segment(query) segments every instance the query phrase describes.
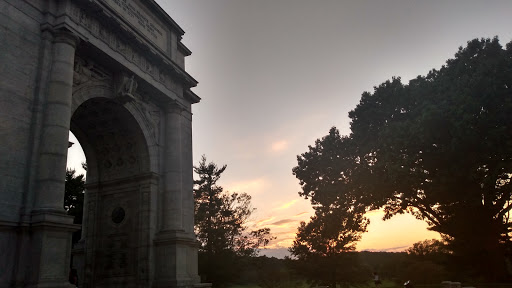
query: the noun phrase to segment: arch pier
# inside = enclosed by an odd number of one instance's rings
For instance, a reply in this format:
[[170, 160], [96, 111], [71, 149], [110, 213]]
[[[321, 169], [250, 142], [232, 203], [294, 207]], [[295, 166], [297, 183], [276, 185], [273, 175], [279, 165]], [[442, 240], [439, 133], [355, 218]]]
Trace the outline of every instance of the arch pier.
[[[0, 0], [0, 32], [8, 41], [1, 42], [0, 77], [0, 138], [13, 141], [0, 141], [0, 250], [0, 287], [72, 287], [67, 280], [71, 268], [78, 271], [79, 287], [203, 287], [197, 272], [197, 242], [194, 231], [192, 136], [192, 105], [201, 100], [190, 89], [198, 84], [185, 70], [185, 57], [192, 54], [181, 41], [184, 31], [152, 0]], [[73, 132], [84, 149], [88, 166], [82, 227], [74, 223], [63, 207], [69, 130]], [[82, 228], [80, 241], [71, 248], [71, 234]]]

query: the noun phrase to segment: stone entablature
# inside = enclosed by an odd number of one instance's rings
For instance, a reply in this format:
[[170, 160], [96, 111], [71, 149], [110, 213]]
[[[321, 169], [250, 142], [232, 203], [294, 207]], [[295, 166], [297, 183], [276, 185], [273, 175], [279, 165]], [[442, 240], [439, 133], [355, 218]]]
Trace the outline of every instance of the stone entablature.
[[[114, 53], [123, 57], [123, 62], [127, 61], [139, 69], [130, 69], [141, 78], [147, 81], [159, 90], [166, 97], [173, 95], [181, 102], [196, 103], [201, 99], [189, 89], [197, 85], [197, 81], [188, 74], [184, 69], [184, 57], [190, 55], [190, 51], [179, 41], [184, 32], [173, 20], [166, 20], [174, 25], [165, 26], [155, 19], [143, 25], [139, 21], [153, 15], [157, 20], [160, 10], [150, 11], [146, 6], [160, 9], [153, 0], [136, 1], [132, 0], [75, 0], [66, 2], [62, 13], [70, 16], [50, 18], [49, 26], [55, 28], [66, 28], [76, 33], [96, 47], [106, 46]], [[131, 7], [129, 11], [120, 15], [116, 14], [119, 10], [124, 11], [122, 7]], [[147, 35], [141, 33], [148, 29], [152, 30], [154, 34]], [[178, 99], [187, 97], [186, 101]]]
[[104, 2], [116, 12], [120, 16], [144, 35], [148, 38], [161, 49], [169, 54], [170, 49], [169, 46], [169, 37], [168, 33], [162, 24], [155, 17], [149, 16], [152, 14], [146, 10], [145, 7], [135, 0], [104, 0]]

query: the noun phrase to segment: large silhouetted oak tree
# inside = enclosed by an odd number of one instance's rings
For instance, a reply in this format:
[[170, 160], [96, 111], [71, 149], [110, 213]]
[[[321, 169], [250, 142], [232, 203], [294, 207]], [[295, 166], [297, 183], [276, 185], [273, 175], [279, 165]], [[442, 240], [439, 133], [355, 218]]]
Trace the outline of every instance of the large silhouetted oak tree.
[[472, 277], [483, 277], [487, 280], [507, 280], [506, 262], [510, 257], [511, 246], [509, 213], [511, 208], [512, 138], [512, 43], [508, 43], [505, 50], [495, 39], [477, 39], [470, 41], [440, 68], [403, 84], [399, 78], [393, 78], [374, 88], [373, 93], [365, 92], [356, 108], [349, 113], [351, 120], [351, 134], [343, 138], [336, 129], [332, 128], [327, 136], [319, 140], [305, 153], [298, 156], [298, 166], [292, 170], [302, 186], [301, 196], [311, 199], [313, 204], [329, 207], [338, 197], [354, 199], [371, 209], [384, 208], [386, 219], [400, 213], [409, 213], [427, 222], [430, 229], [445, 236], [454, 255], [467, 273], [473, 272]]
[[251, 196], [245, 193], [225, 192], [222, 187], [216, 184], [227, 167], [226, 165], [220, 167], [212, 162], [208, 163], [203, 155], [198, 165], [193, 168], [199, 178], [195, 182], [194, 192], [195, 208], [195, 230], [200, 243], [199, 254], [199, 264], [200, 272], [206, 277], [205, 281], [211, 282], [216, 286], [236, 279], [240, 266], [237, 262], [240, 258], [257, 255], [258, 249], [267, 245], [272, 238], [269, 227], [250, 231], [247, 226], [248, 220], [255, 208], [251, 208]]

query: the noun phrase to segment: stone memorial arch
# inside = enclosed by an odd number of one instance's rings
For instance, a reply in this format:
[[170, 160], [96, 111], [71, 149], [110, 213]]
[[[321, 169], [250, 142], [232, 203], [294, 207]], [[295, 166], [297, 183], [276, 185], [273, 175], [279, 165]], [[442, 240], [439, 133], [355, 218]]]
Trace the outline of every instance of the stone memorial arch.
[[[198, 83], [185, 71], [184, 58], [192, 53], [180, 42], [184, 31], [152, 0], [0, 0], [0, 287], [72, 287], [68, 282], [70, 267], [78, 270], [79, 287], [201, 287], [197, 271], [197, 244], [193, 228], [193, 198], [191, 106], [201, 99], [189, 89]], [[64, 189], [69, 130], [73, 132], [83, 146], [88, 165], [82, 237], [76, 246], [71, 247], [71, 234], [80, 228], [63, 209]]]

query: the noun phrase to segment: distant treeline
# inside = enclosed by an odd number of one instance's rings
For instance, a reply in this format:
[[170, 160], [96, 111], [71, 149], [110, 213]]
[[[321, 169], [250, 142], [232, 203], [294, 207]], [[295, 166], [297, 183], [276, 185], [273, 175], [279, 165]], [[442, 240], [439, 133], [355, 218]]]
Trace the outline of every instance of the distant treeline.
[[295, 282], [297, 288], [306, 283], [317, 285], [328, 285], [331, 278], [330, 269], [325, 269], [324, 265], [336, 265], [336, 278], [347, 287], [351, 286], [368, 287], [373, 285], [373, 272], [377, 272], [384, 283], [384, 287], [402, 287], [403, 283], [408, 280], [412, 281], [415, 285], [438, 285], [443, 281], [457, 281], [468, 283], [476, 283], [479, 279], [460, 279], [458, 274], [465, 271], [457, 271], [456, 267], [447, 267], [447, 255], [413, 255], [403, 252], [396, 253], [388, 252], [348, 252], [337, 259], [336, 263], [326, 263], [317, 262], [312, 259], [304, 261], [287, 258], [281, 259], [263, 256], [255, 257], [241, 257], [235, 260], [237, 265], [231, 265], [229, 273], [224, 274], [232, 279], [224, 279], [224, 284], [215, 286], [219, 287], [237, 284], [256, 284], [261, 287], [271, 288], [276, 287], [293, 287]]

